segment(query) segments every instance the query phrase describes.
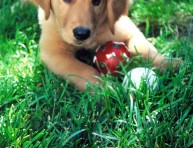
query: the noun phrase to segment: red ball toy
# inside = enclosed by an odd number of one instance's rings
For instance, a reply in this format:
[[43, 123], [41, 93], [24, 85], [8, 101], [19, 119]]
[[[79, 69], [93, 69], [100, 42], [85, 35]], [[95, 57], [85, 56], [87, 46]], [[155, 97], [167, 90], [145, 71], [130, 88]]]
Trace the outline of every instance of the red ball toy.
[[98, 69], [101, 73], [106, 74], [109, 72], [113, 75], [118, 75], [117, 71], [120, 71], [121, 65], [120, 67], [120, 63], [121, 63], [125, 64], [127, 60], [131, 58], [131, 54], [130, 54], [128, 49], [123, 42], [118, 42], [110, 41], [105, 44], [98, 47], [96, 51], [96, 54], [94, 58], [94, 62], [96, 65]]

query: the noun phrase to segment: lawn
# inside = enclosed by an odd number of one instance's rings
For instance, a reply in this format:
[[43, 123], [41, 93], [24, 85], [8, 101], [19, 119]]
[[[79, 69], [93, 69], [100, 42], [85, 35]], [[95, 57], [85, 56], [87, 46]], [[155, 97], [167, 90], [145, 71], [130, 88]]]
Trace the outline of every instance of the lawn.
[[[151, 65], [144, 61], [139, 57], [134, 58], [131, 63], [123, 67], [120, 77], [104, 76], [100, 79], [107, 85], [103, 88], [99, 88], [93, 85], [88, 86], [95, 92], [91, 96], [89, 89], [84, 92], [79, 91], [67, 81], [60, 78], [49, 71], [39, 58], [39, 49], [38, 42], [40, 34], [40, 29], [37, 22], [37, 12], [35, 6], [28, 4], [22, 4], [17, 0], [1, 0], [0, 3], [0, 147], [32, 148], [39, 147], [45, 148], [50, 147], [125, 147], [137, 148], [142, 147], [162, 148], [166, 147], [177, 148], [188, 148], [193, 147], [193, 51], [193, 5], [192, 0], [136, 0], [131, 9], [129, 15], [140, 28], [146, 36], [158, 49], [161, 53], [170, 57], [179, 57], [183, 59], [184, 63], [177, 71], [172, 71], [166, 70], [160, 75], [159, 70], [155, 70], [159, 78], [159, 88], [151, 93], [148, 89], [138, 90], [133, 101], [130, 97], [130, 89], [125, 89], [121, 82], [130, 67], [148, 67]], [[110, 82], [115, 89], [107, 87]]]

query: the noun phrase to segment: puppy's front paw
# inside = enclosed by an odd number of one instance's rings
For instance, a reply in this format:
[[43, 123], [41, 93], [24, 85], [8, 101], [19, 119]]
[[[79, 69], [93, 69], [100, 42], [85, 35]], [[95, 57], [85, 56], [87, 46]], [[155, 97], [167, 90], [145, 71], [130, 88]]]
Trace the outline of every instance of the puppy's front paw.
[[173, 58], [171, 59], [163, 59], [165, 60], [161, 61], [160, 66], [159, 66], [155, 69], [158, 69], [162, 72], [170, 70], [168, 71], [172, 72], [176, 72], [179, 71], [180, 67], [182, 67], [184, 65], [184, 61], [180, 58]]

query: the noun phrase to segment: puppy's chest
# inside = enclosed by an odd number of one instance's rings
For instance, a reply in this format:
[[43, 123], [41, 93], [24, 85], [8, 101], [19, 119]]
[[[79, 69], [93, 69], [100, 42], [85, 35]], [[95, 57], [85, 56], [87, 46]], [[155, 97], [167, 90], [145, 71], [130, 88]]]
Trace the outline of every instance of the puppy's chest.
[[75, 57], [84, 63], [89, 64], [87, 65], [95, 66], [94, 62], [93, 64], [93, 59], [96, 53], [95, 52], [96, 49], [92, 48], [94, 49], [88, 49], [90, 50], [86, 49], [81, 49], [79, 50], [75, 53]]

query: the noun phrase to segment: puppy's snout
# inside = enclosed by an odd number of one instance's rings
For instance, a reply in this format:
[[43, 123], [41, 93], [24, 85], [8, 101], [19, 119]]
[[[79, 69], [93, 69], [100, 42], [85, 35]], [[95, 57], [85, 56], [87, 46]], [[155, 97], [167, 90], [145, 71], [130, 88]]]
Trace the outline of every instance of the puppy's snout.
[[73, 32], [74, 36], [77, 40], [81, 40], [82, 41], [88, 39], [90, 35], [90, 30], [88, 28], [82, 27], [77, 27], [73, 29]]

